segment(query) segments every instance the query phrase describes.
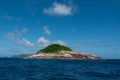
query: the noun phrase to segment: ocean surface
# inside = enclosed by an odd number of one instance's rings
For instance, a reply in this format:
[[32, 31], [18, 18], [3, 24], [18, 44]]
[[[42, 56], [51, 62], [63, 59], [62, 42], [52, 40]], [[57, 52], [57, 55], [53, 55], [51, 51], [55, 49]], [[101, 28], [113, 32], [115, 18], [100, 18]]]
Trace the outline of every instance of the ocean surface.
[[0, 80], [120, 80], [120, 60], [86, 60], [66, 60], [58, 59], [60, 60], [54, 59], [14, 59], [4, 58], [0, 58]]

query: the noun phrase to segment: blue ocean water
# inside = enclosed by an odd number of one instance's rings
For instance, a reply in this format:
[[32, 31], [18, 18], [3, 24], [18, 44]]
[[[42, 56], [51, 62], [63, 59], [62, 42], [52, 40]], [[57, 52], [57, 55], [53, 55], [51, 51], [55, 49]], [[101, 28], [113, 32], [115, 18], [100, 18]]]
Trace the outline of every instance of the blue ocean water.
[[1, 58], [0, 61], [0, 80], [120, 80], [120, 60], [86, 60], [74, 60], [52, 59], [13, 59]]

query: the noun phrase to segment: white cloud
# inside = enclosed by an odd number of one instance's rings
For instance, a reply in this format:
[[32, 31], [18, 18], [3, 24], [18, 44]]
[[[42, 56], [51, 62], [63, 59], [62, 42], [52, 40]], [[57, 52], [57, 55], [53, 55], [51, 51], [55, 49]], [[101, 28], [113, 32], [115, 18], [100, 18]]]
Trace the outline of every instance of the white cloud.
[[51, 44], [55, 44], [66, 45], [66, 42], [60, 41], [62, 40], [51, 41], [51, 42], [43, 37], [40, 37], [37, 42], [38, 45], [41, 46], [45, 47]]
[[28, 32], [27, 31], [26, 27], [25, 29], [24, 27], [21, 32], [24, 33]]
[[13, 20], [15, 19], [11, 16], [5, 15], [1, 16], [5, 19], [9, 20]]
[[48, 46], [50, 44], [49, 40], [45, 39], [44, 37], [40, 37], [37, 42], [38, 45], [41, 46]]
[[99, 42], [99, 40], [88, 40], [89, 43], [95, 43]]
[[33, 44], [28, 40], [24, 38], [18, 42], [24, 46], [29, 47], [34, 47], [34, 44]]
[[46, 25], [43, 29], [45, 34], [50, 35], [51, 33], [47, 26]]
[[4, 14], [6, 15], [2, 15], [1, 18], [8, 20], [19, 21], [23, 20], [21, 19], [23, 18], [15, 17], [8, 15]]
[[22, 36], [22, 35], [28, 31], [26, 30], [28, 29], [24, 28], [21, 30], [15, 30], [14, 34], [18, 36]]
[[29, 47], [34, 47], [34, 44], [33, 44], [28, 40], [22, 37], [24, 36], [22, 36], [25, 32], [26, 34], [27, 29], [25, 28], [24, 27], [21, 31], [17, 30], [13, 32], [9, 33], [6, 35], [7, 39], [11, 40], [12, 41], [17, 44], [19, 44], [23, 46], [27, 47], [31, 48]]
[[[16, 30], [7, 34], [6, 37], [6, 38], [10, 40], [16, 44], [20, 46], [23, 46], [29, 48], [34, 48], [32, 47], [37, 48], [37, 46], [45, 47], [51, 44], [56, 44], [54, 43], [62, 45], [66, 45], [66, 43], [60, 40], [52, 41], [47, 40], [46, 38], [42, 37], [39, 38], [36, 43], [38, 44], [34, 44], [27, 39], [23, 37], [23, 34], [26, 33], [27, 29], [25, 28], [21, 29], [23, 30]], [[47, 27], [44, 28], [47, 29]]]
[[9, 39], [12, 40], [14, 40], [15, 36], [14, 33], [9, 33], [5, 36]]
[[66, 45], [66, 43], [60, 40], [55, 41], [54, 43], [62, 45]]
[[71, 15], [73, 12], [73, 6], [72, 5], [68, 5], [55, 2], [54, 2], [52, 6], [46, 9], [43, 9], [44, 13], [52, 15], [63, 16]]

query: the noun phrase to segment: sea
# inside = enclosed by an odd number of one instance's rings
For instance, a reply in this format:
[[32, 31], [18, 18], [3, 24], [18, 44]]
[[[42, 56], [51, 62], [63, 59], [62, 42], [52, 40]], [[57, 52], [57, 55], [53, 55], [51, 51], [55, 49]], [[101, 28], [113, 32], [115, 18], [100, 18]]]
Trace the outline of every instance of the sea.
[[120, 60], [111, 59], [105, 60], [78, 60], [60, 59], [27, 59], [9, 58], [0, 58], [0, 80], [120, 80]]

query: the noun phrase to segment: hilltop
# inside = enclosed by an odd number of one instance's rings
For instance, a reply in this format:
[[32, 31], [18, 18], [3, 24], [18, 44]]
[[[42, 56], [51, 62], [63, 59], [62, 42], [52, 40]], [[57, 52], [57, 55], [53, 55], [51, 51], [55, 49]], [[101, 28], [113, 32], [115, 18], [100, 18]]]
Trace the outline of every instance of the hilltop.
[[42, 53], [40, 52], [45, 53], [56, 53], [64, 51], [71, 51], [73, 50], [68, 47], [61, 45], [57, 44], [53, 44], [51, 45], [50, 45], [47, 47], [37, 52], [37, 54]]

